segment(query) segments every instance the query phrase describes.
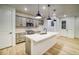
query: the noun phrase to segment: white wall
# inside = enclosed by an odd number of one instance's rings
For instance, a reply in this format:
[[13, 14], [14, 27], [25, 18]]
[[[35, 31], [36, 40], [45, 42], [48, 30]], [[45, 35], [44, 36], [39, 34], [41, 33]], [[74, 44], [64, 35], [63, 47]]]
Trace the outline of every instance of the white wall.
[[79, 38], [79, 17], [74, 18], [76, 19], [75, 22], [75, 37], [78, 38]]

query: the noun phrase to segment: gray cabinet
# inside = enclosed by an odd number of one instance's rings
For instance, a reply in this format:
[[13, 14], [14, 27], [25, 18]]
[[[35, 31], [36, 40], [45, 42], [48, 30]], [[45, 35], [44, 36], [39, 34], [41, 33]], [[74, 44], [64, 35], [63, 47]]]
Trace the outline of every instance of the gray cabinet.
[[25, 44], [26, 48], [26, 54], [27, 52], [30, 56], [31, 52], [31, 40], [27, 38], [26, 39], [26, 46]]
[[[20, 16], [17, 15], [16, 18], [16, 27], [37, 27], [39, 26], [39, 21], [37, 20], [31, 19], [26, 17]], [[29, 24], [30, 26], [26, 25]], [[31, 26], [30, 24], [31, 24], [33, 25]]]
[[16, 26], [19, 27], [25, 27], [26, 25], [26, 18], [25, 17], [17, 16], [16, 17]]
[[16, 33], [16, 43], [20, 43], [25, 41], [26, 38], [25, 37], [23, 33]]

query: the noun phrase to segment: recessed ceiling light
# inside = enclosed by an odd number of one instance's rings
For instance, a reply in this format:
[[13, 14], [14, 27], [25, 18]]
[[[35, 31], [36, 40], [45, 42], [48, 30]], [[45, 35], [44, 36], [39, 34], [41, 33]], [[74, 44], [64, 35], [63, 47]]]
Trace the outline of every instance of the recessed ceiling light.
[[56, 13], [53, 13], [53, 16], [56, 16]]
[[64, 17], [66, 17], [68, 16], [64, 14]]
[[45, 6], [42, 7], [45, 11], [46, 7]]
[[27, 8], [24, 8], [25, 11], [27, 11]]

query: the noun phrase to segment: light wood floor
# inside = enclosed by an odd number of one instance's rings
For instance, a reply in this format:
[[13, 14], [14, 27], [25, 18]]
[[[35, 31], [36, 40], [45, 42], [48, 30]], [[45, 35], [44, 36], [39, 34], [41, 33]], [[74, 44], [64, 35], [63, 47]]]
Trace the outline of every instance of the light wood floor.
[[[42, 55], [79, 55], [79, 39], [73, 39], [60, 36], [61, 37], [57, 37], [58, 42], [53, 46], [45, 53]], [[27, 55], [27, 53], [25, 53], [25, 42], [18, 44], [14, 47], [12, 47], [0, 50], [0, 54], [3, 55]]]
[[27, 53], [25, 53], [25, 42], [18, 44], [14, 47], [10, 47], [5, 49], [0, 50], [0, 55], [27, 55]]
[[58, 39], [58, 42], [45, 53], [44, 55], [79, 55], [79, 39], [73, 39], [60, 36], [61, 37], [56, 38]]

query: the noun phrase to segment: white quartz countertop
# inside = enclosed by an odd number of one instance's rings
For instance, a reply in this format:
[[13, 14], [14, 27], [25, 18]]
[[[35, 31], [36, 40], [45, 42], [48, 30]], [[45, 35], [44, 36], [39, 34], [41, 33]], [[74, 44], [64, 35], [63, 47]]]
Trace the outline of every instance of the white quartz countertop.
[[25, 35], [26, 37], [36, 42], [38, 42], [42, 40], [44, 40], [50, 37], [54, 36], [58, 34], [58, 32], [47, 32], [47, 34], [41, 34], [40, 36], [40, 33], [33, 34], [29, 35]]
[[16, 33], [22, 33], [27, 31], [28, 30], [39, 31], [41, 31], [41, 29], [37, 27], [38, 28], [16, 28]]

